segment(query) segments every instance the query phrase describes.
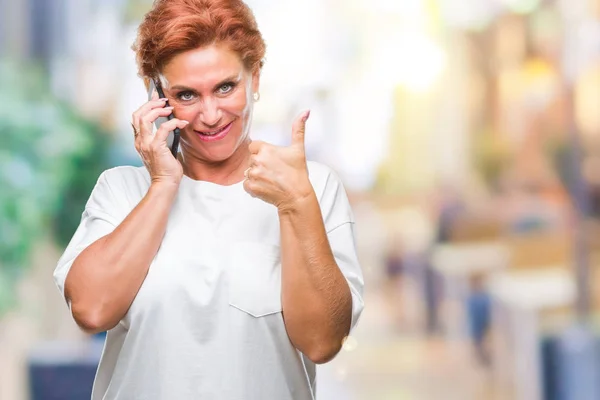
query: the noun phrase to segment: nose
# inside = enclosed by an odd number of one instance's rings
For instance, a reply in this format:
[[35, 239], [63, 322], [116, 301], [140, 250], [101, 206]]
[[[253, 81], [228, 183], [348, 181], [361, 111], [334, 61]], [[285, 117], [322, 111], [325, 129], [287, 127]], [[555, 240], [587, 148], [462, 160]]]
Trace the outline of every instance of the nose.
[[203, 101], [201, 110], [199, 114], [199, 118], [200, 122], [208, 128], [218, 127], [221, 120], [222, 114], [218, 103], [219, 102], [212, 98], [208, 98]]

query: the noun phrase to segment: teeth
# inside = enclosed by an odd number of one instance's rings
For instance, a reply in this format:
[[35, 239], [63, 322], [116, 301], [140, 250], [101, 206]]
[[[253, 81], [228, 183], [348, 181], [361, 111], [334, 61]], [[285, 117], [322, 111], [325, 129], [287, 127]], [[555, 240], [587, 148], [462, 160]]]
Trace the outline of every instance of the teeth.
[[224, 126], [226, 127], [220, 129], [216, 131], [210, 132], [202, 132], [202, 134], [208, 136], [212, 136], [217, 134], [223, 131], [227, 126]]

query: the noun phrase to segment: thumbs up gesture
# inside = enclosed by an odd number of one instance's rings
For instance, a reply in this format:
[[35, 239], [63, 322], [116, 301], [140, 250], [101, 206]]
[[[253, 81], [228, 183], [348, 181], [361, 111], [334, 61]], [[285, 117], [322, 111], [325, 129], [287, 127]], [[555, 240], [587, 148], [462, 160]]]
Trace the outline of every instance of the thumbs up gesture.
[[293, 207], [296, 202], [310, 195], [313, 190], [308, 177], [306, 162], [304, 139], [305, 133], [305, 125], [311, 111], [305, 111], [295, 120], [292, 130], [292, 141], [289, 147], [281, 147], [260, 141], [254, 141], [249, 145], [250, 155], [250, 167], [244, 172], [246, 179], [243, 184], [245, 190], [252, 196], [274, 205], [281, 211], [286, 211]]

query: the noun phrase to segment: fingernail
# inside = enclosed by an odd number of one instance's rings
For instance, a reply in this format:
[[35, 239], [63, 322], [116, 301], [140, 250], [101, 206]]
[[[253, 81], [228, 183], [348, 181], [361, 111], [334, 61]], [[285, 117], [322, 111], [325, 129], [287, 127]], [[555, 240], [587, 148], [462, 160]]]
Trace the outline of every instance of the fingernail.
[[164, 102], [169, 100], [166, 98], [160, 98], [159, 101], [163, 101]]
[[305, 122], [306, 122], [310, 115], [310, 110], [307, 110], [304, 114], [303, 118], [302, 116], [302, 121]]
[[164, 107], [164, 109], [171, 110], [175, 108], [172, 106], [168, 106], [170, 107]]

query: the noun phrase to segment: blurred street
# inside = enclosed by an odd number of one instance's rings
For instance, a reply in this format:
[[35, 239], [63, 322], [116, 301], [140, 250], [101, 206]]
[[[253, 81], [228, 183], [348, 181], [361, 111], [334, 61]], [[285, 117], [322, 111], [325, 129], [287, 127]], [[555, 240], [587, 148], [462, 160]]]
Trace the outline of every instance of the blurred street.
[[[365, 311], [336, 360], [318, 367], [317, 400], [600, 400], [600, 0], [247, 0], [268, 46], [250, 137], [279, 146], [289, 145], [291, 123], [300, 110], [312, 110], [306, 128], [306, 158], [331, 166], [343, 182], [356, 218], [356, 240], [365, 280]], [[0, 0], [0, 279], [0, 400], [88, 400], [104, 338], [84, 334], [76, 327], [51, 273], [78, 225], [86, 203], [102, 171], [120, 165], [142, 166], [131, 132], [131, 113], [147, 101], [147, 91], [138, 75], [132, 46], [140, 21], [151, 6], [152, 0]]]

